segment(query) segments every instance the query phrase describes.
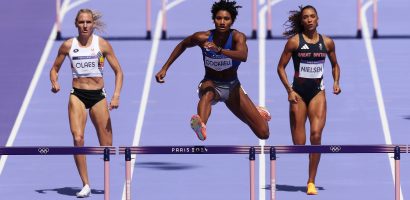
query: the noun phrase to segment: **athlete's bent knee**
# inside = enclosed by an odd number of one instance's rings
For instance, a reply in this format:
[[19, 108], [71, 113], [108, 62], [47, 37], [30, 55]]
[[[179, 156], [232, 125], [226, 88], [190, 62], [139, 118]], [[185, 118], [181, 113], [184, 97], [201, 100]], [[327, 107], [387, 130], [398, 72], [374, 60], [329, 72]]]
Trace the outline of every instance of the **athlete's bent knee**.
[[259, 130], [258, 131], [256, 134], [258, 138], [264, 140], [268, 139], [270, 134], [269, 129], [268, 127], [264, 127]]

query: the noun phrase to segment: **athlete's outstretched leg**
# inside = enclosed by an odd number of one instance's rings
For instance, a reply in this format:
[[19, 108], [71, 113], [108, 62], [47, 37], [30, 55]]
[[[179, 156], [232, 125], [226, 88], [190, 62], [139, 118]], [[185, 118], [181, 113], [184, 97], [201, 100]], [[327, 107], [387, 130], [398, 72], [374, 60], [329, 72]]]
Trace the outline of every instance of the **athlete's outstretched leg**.
[[206, 124], [208, 120], [211, 113], [212, 107], [212, 102], [216, 101], [219, 97], [216, 93], [214, 86], [215, 88], [215, 86], [213, 82], [209, 80], [208, 80], [201, 82], [201, 83], [198, 89], [199, 93], [200, 99], [197, 106], [197, 115], [193, 115], [190, 122], [192, 128], [200, 140], [205, 140], [207, 136], [206, 133]]
[[[325, 125], [326, 119], [326, 105], [325, 92], [321, 91], [312, 99], [309, 105], [308, 110], [308, 115], [310, 123], [310, 141], [312, 145], [321, 145], [322, 132]], [[309, 174], [308, 183], [315, 183], [315, 180], [320, 160], [320, 153], [313, 153], [309, 155]]]
[[242, 121], [248, 125], [254, 133], [259, 139], [269, 139], [269, 127], [266, 119], [260, 114], [258, 110], [254, 104], [239, 84], [231, 91], [229, 99], [225, 102], [226, 106]]
[[[86, 110], [84, 104], [74, 95], [70, 95], [68, 109], [69, 119], [70, 125], [70, 129], [72, 133], [74, 144], [74, 146], [79, 147], [84, 146], [84, 132], [87, 116]], [[89, 185], [89, 180], [87, 170], [86, 155], [74, 155], [75, 162], [84, 187], [87, 189]], [[86, 197], [89, 193], [85, 195]]]

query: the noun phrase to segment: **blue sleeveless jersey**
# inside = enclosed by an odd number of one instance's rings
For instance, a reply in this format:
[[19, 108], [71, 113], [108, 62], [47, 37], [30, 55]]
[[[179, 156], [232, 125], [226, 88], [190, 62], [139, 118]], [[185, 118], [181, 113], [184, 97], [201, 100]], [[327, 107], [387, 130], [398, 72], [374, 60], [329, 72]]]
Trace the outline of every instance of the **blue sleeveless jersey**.
[[[227, 69], [235, 68], [235, 70], [237, 70], [241, 62], [239, 61], [233, 60], [230, 58], [222, 54], [218, 54], [218, 53], [205, 48], [201, 47], [203, 56], [204, 66], [208, 68], [210, 68], [216, 71], [223, 71]], [[232, 50], [232, 46], [233, 28], [230, 32], [229, 38], [223, 47], [223, 49], [227, 49]], [[211, 34], [209, 36], [207, 41], [211, 42], [213, 41], [213, 37], [215, 30], [211, 30]]]

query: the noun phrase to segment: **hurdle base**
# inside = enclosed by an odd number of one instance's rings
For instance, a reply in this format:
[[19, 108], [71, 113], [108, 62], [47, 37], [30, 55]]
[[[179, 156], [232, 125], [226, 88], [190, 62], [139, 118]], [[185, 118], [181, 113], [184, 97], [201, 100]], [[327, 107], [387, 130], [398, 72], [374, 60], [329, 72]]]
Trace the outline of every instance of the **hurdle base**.
[[251, 37], [251, 39], [256, 39], [257, 37], [257, 31], [256, 30], [252, 30]]
[[378, 38], [379, 36], [378, 35], [378, 31], [379, 30], [375, 29], [373, 31], [373, 38]]
[[57, 42], [58, 41], [62, 40], [62, 36], [61, 31], [57, 31], [56, 38]]
[[150, 40], [151, 38], [151, 31], [147, 31], [146, 34], [146, 38], [144, 39]]
[[161, 38], [162, 40], [166, 40], [167, 38], [167, 34], [165, 30], [162, 30]]
[[268, 29], [266, 39], [273, 39], [272, 32], [273, 31], [269, 30]]
[[362, 30], [357, 30], [356, 38], [361, 39], [362, 37]]

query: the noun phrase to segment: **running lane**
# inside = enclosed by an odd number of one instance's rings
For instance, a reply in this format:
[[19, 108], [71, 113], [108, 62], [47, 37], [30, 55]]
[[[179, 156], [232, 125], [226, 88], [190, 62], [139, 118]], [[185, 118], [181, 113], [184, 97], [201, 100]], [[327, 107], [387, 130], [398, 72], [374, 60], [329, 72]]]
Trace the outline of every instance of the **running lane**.
[[[204, 142], [199, 141], [189, 125], [190, 117], [195, 113], [198, 100], [196, 91], [198, 83], [203, 78], [204, 72], [202, 57], [200, 48], [196, 47], [186, 50], [168, 71], [164, 84], [158, 84], [153, 79], [143, 127], [140, 145], [258, 145], [258, 141], [250, 129], [232, 114], [222, 102], [213, 107], [212, 114], [207, 125], [208, 139]], [[136, 159], [136, 163], [132, 185], [132, 197], [149, 200], [160, 199], [190, 199], [194, 198], [199, 200], [212, 199], [249, 199], [249, 167], [247, 155], [139, 155]], [[167, 11], [169, 20], [169, 36], [186, 36], [195, 32], [214, 28], [211, 19], [210, 8], [211, 4], [206, 1], [186, 1]], [[258, 89], [257, 81], [258, 77], [258, 54], [257, 41], [248, 41], [249, 53], [247, 62], [240, 65], [239, 72], [239, 78], [252, 99], [257, 103]], [[233, 28], [236, 28], [246, 34], [250, 34], [250, 15], [251, 7], [248, 1], [240, 1], [239, 4], [243, 6]], [[160, 69], [173, 49], [180, 41], [160, 41], [158, 54], [155, 65], [155, 73]], [[184, 19], [183, 23], [176, 21], [177, 18]]]
[[[410, 143], [410, 136], [407, 130], [409, 130], [410, 111], [408, 108], [408, 104], [410, 97], [407, 92], [408, 88], [407, 84], [410, 73], [407, 60], [408, 54], [408, 48], [410, 45], [410, 39], [378, 39], [372, 41], [373, 46], [383, 94], [390, 130], [392, 137], [392, 142], [396, 144]], [[403, 25], [410, 16], [406, 9], [410, 7], [410, 1], [400, 0], [393, 3], [389, 1], [379, 1], [379, 34], [381, 37], [388, 36], [410, 36], [410, 27]], [[406, 177], [410, 177], [410, 156], [405, 154], [401, 156], [402, 181], [401, 181], [404, 199], [408, 199], [410, 195], [410, 180]], [[396, 23], [391, 23], [393, 21]]]
[[[385, 144], [375, 93], [365, 46], [363, 40], [352, 39], [350, 40], [334, 39], [338, 59], [341, 69], [341, 83], [342, 92], [338, 97], [332, 94], [332, 82], [331, 68], [328, 58], [325, 64], [325, 73], [324, 78], [326, 90], [328, 110], [326, 127], [323, 132], [322, 144]], [[392, 178], [388, 159], [386, 154], [346, 154], [330, 155], [322, 155], [316, 180], [316, 185], [320, 194], [316, 196], [309, 196], [309, 199], [333, 199], [337, 200], [365, 198], [372, 199], [391, 199], [394, 195]], [[271, 145], [292, 144], [289, 127], [287, 94], [277, 76], [276, 69], [279, 58], [285, 44], [285, 40], [268, 41], [267, 48], [267, 55], [274, 55], [267, 60], [268, 77], [267, 88], [267, 106], [271, 108], [273, 115], [271, 125], [277, 131], [268, 143]], [[356, 19], [356, 1], [309, 1], [310, 4], [316, 7], [319, 15], [319, 32], [326, 35], [355, 37], [356, 31], [355, 27]], [[306, 188], [308, 161], [306, 154], [290, 155], [279, 155], [277, 162], [277, 199], [306, 199]], [[303, 1], [284, 1], [273, 7], [273, 19], [277, 20], [276, 25], [283, 24], [287, 18], [289, 10], [295, 10], [300, 5], [308, 5]], [[293, 64], [291, 60], [287, 67], [288, 79], [293, 80]], [[284, 27], [277, 26], [275, 30], [276, 35], [280, 35]], [[310, 127], [307, 123], [307, 133]]]
[[[81, 189], [81, 182], [72, 156], [49, 156], [45, 157], [33, 156], [9, 156], [0, 177], [0, 196], [10, 198], [14, 200], [37, 199], [49, 200], [54, 199], [62, 200], [75, 198], [75, 193]], [[67, 58], [59, 71], [59, 81], [62, 90], [56, 94], [51, 93], [49, 81], [49, 71], [62, 42], [55, 42], [49, 55], [30, 103], [14, 142], [13, 146], [72, 146], [72, 139], [68, 123], [67, 110], [68, 99], [71, 86], [71, 72], [69, 62]], [[132, 144], [133, 133], [138, 112], [149, 53], [151, 41], [110, 41], [124, 71], [125, 77], [119, 109], [111, 111], [113, 130], [113, 145], [118, 146]], [[107, 26], [107, 30], [105, 34], [109, 35], [108, 30], [112, 30], [112, 26], [124, 22], [124, 18], [117, 18], [113, 13], [127, 12], [130, 19], [139, 19], [144, 17], [144, 10], [134, 1], [125, 1], [118, 5], [112, 5], [110, 1], [102, 1], [89, 1], [79, 6], [101, 11], [104, 16], [103, 20]], [[87, 156], [89, 174], [92, 191], [92, 196], [88, 199], [103, 199], [103, 163], [100, 156]], [[122, 187], [124, 179], [124, 160], [122, 156], [112, 156], [111, 161], [111, 199], [120, 199], [122, 194]], [[92, 123], [88, 120], [85, 132], [85, 146], [98, 146], [98, 141]], [[104, 73], [105, 79], [105, 86], [108, 95], [107, 99], [110, 100], [114, 87], [114, 75], [107, 62]], [[123, 27], [122, 36], [129, 34], [145, 34], [144, 29], [140, 24], [135, 24], [136, 27], [141, 27], [141, 29], [135, 29], [131, 32], [128, 25], [115, 26], [114, 37], [120, 34]], [[78, 7], [67, 12], [62, 25], [64, 30], [76, 30], [73, 23]], [[74, 35], [75, 31], [69, 32], [62, 32], [66, 36]]]
[[41, 0], [36, 1], [28, 0], [21, 0], [17, 1], [0, 1], [0, 18], [5, 21], [0, 27], [1, 36], [0, 41], [2, 47], [0, 50], [0, 59], [2, 62], [2, 73], [0, 73], [0, 83], [2, 90], [2, 102], [0, 106], [0, 146], [4, 146], [6, 143], [15, 121], [31, 80], [40, 58], [44, 46], [51, 31], [55, 18], [55, 1]]

